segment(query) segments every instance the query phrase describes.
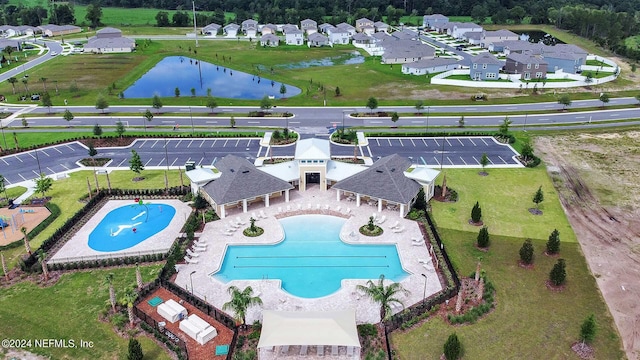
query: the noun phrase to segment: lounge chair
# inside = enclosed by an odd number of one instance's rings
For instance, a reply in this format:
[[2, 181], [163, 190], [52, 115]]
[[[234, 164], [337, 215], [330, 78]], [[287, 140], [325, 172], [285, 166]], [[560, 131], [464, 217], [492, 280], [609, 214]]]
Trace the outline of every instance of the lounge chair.
[[185, 261], [186, 262], [190, 264], [197, 264], [198, 262], [198, 260], [190, 258], [187, 256], [186, 255], [184, 259]]
[[426, 264], [430, 262], [426, 259], [418, 259], [418, 262], [422, 264]]
[[194, 247], [196, 246], [192, 247], [192, 251], [197, 252], [205, 252], [207, 250], [206, 247]]
[[266, 219], [267, 217], [267, 216], [264, 211], [265, 210], [261, 210], [259, 213], [262, 218]]
[[312, 208], [312, 204], [310, 203], [307, 204], [307, 209], [311, 210], [310, 209]]
[[237, 230], [240, 226], [240, 225], [232, 222], [228, 224], [229, 227], [235, 230]]
[[282, 207], [278, 207], [278, 208], [277, 212], [280, 213], [282, 213]]
[[337, 356], [339, 355], [338, 346], [336, 345], [332, 345], [332, 356]]
[[291, 206], [289, 205], [286, 206], [287, 212], [290, 212], [291, 210]]
[[319, 356], [323, 356], [324, 354], [324, 345], [318, 345], [317, 348], [317, 355]]
[[234, 233], [232, 232], [225, 232], [224, 235], [229, 236], [233, 236]]
[[386, 220], [386, 215], [383, 215], [382, 217], [376, 220], [376, 223], [380, 225], [384, 223]]
[[326, 204], [324, 208], [325, 210], [329, 210], [330, 209], [330, 205], [328, 204]]
[[345, 211], [346, 214], [349, 215], [351, 214], [351, 209], [349, 208], [348, 207]]
[[195, 258], [195, 257], [199, 257], [199, 254], [196, 253], [191, 251], [190, 249], [187, 249], [186, 252], [189, 256]]
[[354, 356], [354, 347], [352, 346], [347, 346], [347, 356]]
[[412, 244], [410, 245], [415, 246], [422, 246], [422, 243], [416, 242], [412, 242]]
[[377, 220], [377, 213], [373, 212], [375, 213], [372, 213], [372, 218], [373, 216], [374, 221]]
[[341, 206], [337, 206], [335, 210], [335, 211], [340, 212], [341, 208]]
[[239, 225], [244, 225], [247, 223], [243, 221], [241, 221], [243, 220], [239, 217], [236, 218], [236, 223]]
[[256, 220], [260, 219], [259, 218], [254, 211], [253, 213], [252, 211], [251, 216], [252, 218]]
[[301, 345], [300, 349], [300, 353], [298, 353], [302, 356], [306, 356], [307, 354], [308, 346], [306, 345]]
[[285, 345], [281, 347], [281, 352], [283, 355], [287, 355], [289, 351], [289, 345]]
[[393, 229], [399, 226], [399, 221], [396, 221], [396, 222], [388, 228]]
[[392, 232], [396, 233], [400, 233], [404, 231], [404, 227], [397, 227], [393, 229], [392, 228]]
[[320, 210], [321, 208], [321, 204], [318, 203], [316, 207], [317, 210]]

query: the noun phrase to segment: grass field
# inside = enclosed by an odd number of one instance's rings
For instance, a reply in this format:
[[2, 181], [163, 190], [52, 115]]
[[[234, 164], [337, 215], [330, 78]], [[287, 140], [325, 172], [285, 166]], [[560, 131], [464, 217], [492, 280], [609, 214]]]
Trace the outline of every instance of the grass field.
[[[85, 205], [78, 200], [88, 191], [86, 182], [87, 176], [92, 184], [92, 188], [95, 186], [92, 171], [81, 171], [79, 172], [71, 173], [69, 178], [54, 181], [51, 189], [46, 195], [52, 197], [52, 202], [59, 206], [62, 211], [61, 215], [50, 225], [36, 237], [30, 240], [32, 249], [37, 249], [42, 243], [47, 238], [51, 235], [79, 210]], [[151, 189], [164, 188], [164, 172], [155, 170], [146, 170], [142, 172], [142, 176], [146, 177], [144, 181], [135, 182], [131, 181], [135, 174], [128, 170], [124, 171], [114, 171], [109, 176], [113, 188], [128, 189]], [[3, 251], [8, 264], [11, 268], [16, 264], [19, 256], [25, 254], [25, 247], [19, 247]], [[180, 186], [179, 174], [177, 171], [169, 171], [169, 186]], [[98, 175], [99, 185], [106, 188], [107, 184], [106, 175]], [[183, 173], [183, 180], [187, 186], [189, 182], [188, 179]]]
[[[65, 274], [55, 285], [44, 288], [38, 286], [29, 281], [23, 282], [4, 289], [0, 292], [0, 330], [0, 337], [12, 339], [73, 339], [77, 345], [81, 339], [95, 343], [93, 348], [32, 347], [25, 350], [55, 359], [126, 359], [128, 351], [128, 339], [117, 335], [113, 330], [113, 325], [99, 321], [98, 316], [108, 303], [108, 286], [102, 284], [105, 274], [114, 273], [114, 284], [117, 294], [122, 292], [124, 288], [135, 285], [135, 269], [130, 267], [85, 271]], [[172, 358], [151, 339], [145, 336], [137, 337], [142, 344], [145, 359], [168, 360]], [[155, 265], [140, 267], [144, 281], [150, 281], [156, 278], [162, 266]]]
[[[624, 359], [620, 340], [607, 308], [602, 299], [594, 279], [589, 272], [578, 244], [565, 242], [561, 246], [561, 257], [567, 261], [567, 287], [561, 292], [550, 292], [544, 284], [556, 259], [542, 255], [545, 240], [533, 240], [535, 251], [535, 268], [530, 271], [517, 266], [518, 251], [525, 239], [499, 236], [493, 238], [490, 250], [486, 253], [478, 251], [473, 245], [476, 233], [446, 229], [441, 229], [440, 233], [450, 256], [461, 275], [467, 276], [474, 271], [478, 256], [482, 256], [482, 267], [496, 288], [496, 309], [473, 325], [451, 326], [438, 316], [407, 331], [394, 332], [391, 336], [393, 345], [402, 360], [438, 359], [443, 350], [443, 345], [450, 333], [457, 333], [465, 349], [465, 359], [579, 359], [569, 348], [577, 340], [581, 323], [591, 313], [595, 314], [598, 325], [598, 331], [593, 345], [596, 359]], [[435, 218], [442, 222], [439, 211], [434, 211]]]
[[[488, 176], [477, 175], [479, 169], [446, 169], [447, 186], [456, 190], [459, 195], [459, 201], [452, 203], [430, 201], [439, 227], [443, 229], [458, 229], [478, 234], [479, 228], [468, 223], [473, 205], [478, 201], [482, 209], [482, 219], [489, 230], [489, 234], [520, 238], [547, 239], [553, 229], [558, 229], [564, 242], [576, 242], [575, 236], [566, 218], [554, 188], [543, 166], [532, 169], [527, 168], [513, 169], [487, 169]], [[546, 198], [540, 205], [543, 215], [532, 215], [527, 209], [534, 207], [533, 196], [540, 185]], [[438, 182], [442, 181], [441, 175]]]

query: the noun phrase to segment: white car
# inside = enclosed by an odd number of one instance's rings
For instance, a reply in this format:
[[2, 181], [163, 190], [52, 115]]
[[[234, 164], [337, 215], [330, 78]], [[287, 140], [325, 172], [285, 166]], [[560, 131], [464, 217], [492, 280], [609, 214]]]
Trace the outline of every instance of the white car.
[[56, 56], [57, 54], [57, 52], [53, 51], [51, 52], [51, 56]]

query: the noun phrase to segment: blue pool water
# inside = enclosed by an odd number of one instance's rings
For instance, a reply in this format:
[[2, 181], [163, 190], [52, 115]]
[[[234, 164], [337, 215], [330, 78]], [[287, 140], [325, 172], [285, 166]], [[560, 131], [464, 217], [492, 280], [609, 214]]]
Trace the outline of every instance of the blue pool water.
[[340, 288], [342, 279], [377, 279], [383, 273], [387, 279], [400, 282], [407, 274], [402, 268], [395, 245], [353, 245], [342, 242], [339, 238], [340, 230], [346, 219], [325, 215], [300, 215], [279, 220], [285, 231], [285, 240], [275, 245], [246, 245], [228, 246], [220, 270], [212, 276], [223, 282], [240, 279], [247, 280], [280, 279], [284, 290], [295, 296], [306, 298], [315, 298], [329, 295]]
[[215, 64], [179, 56], [166, 57], [123, 92], [125, 98], [151, 98], [156, 94], [162, 97], [175, 97], [175, 87], [180, 88], [180, 96], [185, 97], [191, 96], [191, 89], [196, 89], [196, 96], [207, 96], [207, 88], [212, 90], [212, 96], [217, 97], [237, 99], [261, 99], [265, 96], [272, 96], [276, 98], [291, 97], [302, 93], [299, 88], [285, 84], [286, 92], [284, 96], [280, 93], [281, 83], [262, 77], [234, 70]]
[[[89, 235], [88, 246], [97, 251], [110, 252], [123, 250], [132, 247], [145, 240], [166, 228], [175, 215], [176, 211], [174, 207], [166, 204], [161, 204], [152, 203], [145, 205], [133, 204], [120, 207], [110, 211], [100, 222]], [[135, 227], [136, 231], [132, 231]]]

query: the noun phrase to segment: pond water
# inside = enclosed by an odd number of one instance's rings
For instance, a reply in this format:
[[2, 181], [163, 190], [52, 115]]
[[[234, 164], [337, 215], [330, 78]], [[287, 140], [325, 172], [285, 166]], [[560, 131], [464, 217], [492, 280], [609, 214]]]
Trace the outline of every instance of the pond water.
[[339, 65], [344, 65], [359, 64], [364, 63], [365, 59], [358, 51], [354, 51], [349, 53], [336, 56], [322, 58], [320, 59], [315, 59], [293, 63], [277, 65], [273, 67], [287, 69], [294, 69], [314, 67], [330, 66]]
[[285, 84], [286, 92], [283, 96], [280, 92], [282, 83], [266, 78], [234, 70], [218, 65], [180, 56], [166, 57], [123, 92], [125, 98], [150, 98], [157, 94], [161, 97], [175, 97], [175, 87], [179, 88], [181, 96], [192, 96], [191, 90], [195, 89], [195, 96], [207, 96], [207, 89], [211, 89], [212, 96], [225, 98], [240, 99], [260, 99], [266, 96], [277, 98], [296, 96], [302, 92], [299, 88]]
[[558, 39], [543, 31], [529, 30], [531, 31], [513, 31], [520, 35], [524, 35], [524, 37], [528, 38], [528, 42], [537, 43], [541, 42], [547, 45], [566, 44]]

